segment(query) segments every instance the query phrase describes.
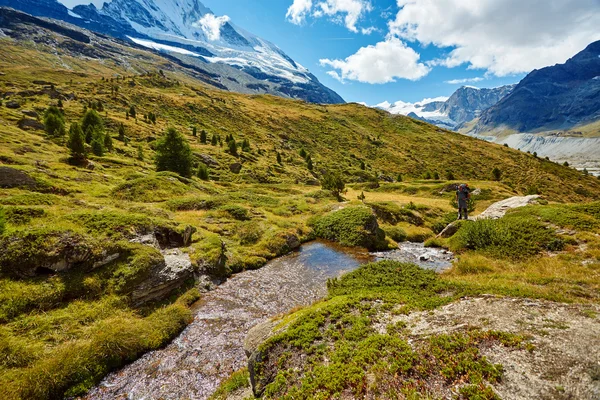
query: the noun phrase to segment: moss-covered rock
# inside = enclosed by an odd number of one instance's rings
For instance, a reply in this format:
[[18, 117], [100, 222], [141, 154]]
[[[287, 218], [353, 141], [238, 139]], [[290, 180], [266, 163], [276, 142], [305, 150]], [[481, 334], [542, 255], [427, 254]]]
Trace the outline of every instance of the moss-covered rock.
[[376, 217], [369, 208], [363, 207], [348, 207], [316, 219], [311, 222], [314, 235], [319, 238], [335, 241], [346, 246], [359, 246], [371, 250], [386, 249], [385, 232], [380, 228]]

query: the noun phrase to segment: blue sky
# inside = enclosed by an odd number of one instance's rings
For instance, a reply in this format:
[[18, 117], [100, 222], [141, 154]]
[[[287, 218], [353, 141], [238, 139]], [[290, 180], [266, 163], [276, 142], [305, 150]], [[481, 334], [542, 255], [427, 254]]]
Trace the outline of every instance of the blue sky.
[[[295, 60], [309, 69], [323, 83], [337, 92], [347, 101], [377, 105], [400, 112], [410, 110], [411, 104], [426, 99], [448, 96], [461, 86], [494, 87], [517, 82], [534, 69], [565, 62], [592, 42], [600, 39], [600, 0], [199, 0], [214, 12], [216, 22], [230, 19], [236, 25], [274, 43]], [[100, 6], [105, 0], [58, 0], [70, 6], [92, 2]], [[178, 0], [160, 0], [163, 7], [178, 4]]]
[[[553, 7], [549, 7], [547, 0], [396, 0], [270, 0], [250, 1], [228, 0], [201, 0], [217, 15], [228, 15], [235, 24], [276, 44], [295, 60], [311, 70], [322, 83], [338, 92], [347, 101], [363, 102], [373, 105], [386, 101], [393, 103], [397, 101], [416, 102], [423, 99], [450, 95], [463, 84], [481, 87], [493, 87], [518, 82], [530, 70], [564, 61], [581, 50], [589, 43], [600, 38], [600, 2], [596, 0], [552, 0]], [[382, 69], [380, 78], [371, 66], [386, 60], [393, 64]], [[363, 7], [359, 17], [349, 23], [347, 18], [353, 7]], [[305, 11], [295, 17], [288, 12], [294, 3]], [[362, 29], [375, 28], [371, 34], [362, 34]], [[357, 52], [363, 56], [347, 60]], [[370, 51], [359, 49], [373, 46]]]

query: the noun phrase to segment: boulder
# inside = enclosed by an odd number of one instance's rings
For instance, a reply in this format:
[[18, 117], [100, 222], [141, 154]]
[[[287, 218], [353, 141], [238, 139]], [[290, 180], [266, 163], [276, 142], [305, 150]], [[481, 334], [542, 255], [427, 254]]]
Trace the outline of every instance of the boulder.
[[32, 110], [21, 110], [21, 113], [25, 115], [26, 116], [36, 119], [40, 116], [39, 115], [36, 111]]
[[214, 158], [206, 154], [196, 153], [194, 153], [194, 157], [195, 156], [201, 161], [208, 166], [217, 166], [220, 164]]
[[146, 279], [135, 287], [131, 294], [131, 301], [134, 306], [139, 306], [152, 301], [162, 300], [167, 297], [170, 293], [179, 288], [189, 279], [194, 277], [195, 270], [188, 254], [178, 249], [174, 249], [163, 252], [164, 260], [153, 265], [151, 270]]
[[12, 100], [9, 101], [5, 103], [5, 107], [11, 109], [17, 109], [21, 107], [20, 103], [16, 101]]
[[265, 355], [259, 347], [270, 338], [285, 330], [289, 325], [289, 323], [285, 324], [277, 320], [268, 320], [257, 325], [250, 329], [244, 340], [243, 346], [245, 354], [248, 358], [248, 369], [253, 392], [256, 397], [261, 397], [267, 385], [272, 382], [275, 377], [277, 371], [274, 369], [269, 369], [265, 364]]
[[229, 165], [229, 167], [230, 171], [236, 174], [240, 173], [240, 172], [242, 168], [242, 164], [237, 162]]
[[31, 190], [36, 188], [37, 183], [34, 179], [24, 172], [10, 167], [0, 166], [0, 188], [26, 188]]
[[439, 233], [437, 237], [442, 238], [448, 238], [452, 236], [459, 230], [460, 226], [460, 224], [456, 221], [451, 223]]
[[25, 130], [44, 130], [45, 128], [44, 124], [35, 119], [26, 118], [24, 117], [19, 120], [17, 125], [20, 129]]

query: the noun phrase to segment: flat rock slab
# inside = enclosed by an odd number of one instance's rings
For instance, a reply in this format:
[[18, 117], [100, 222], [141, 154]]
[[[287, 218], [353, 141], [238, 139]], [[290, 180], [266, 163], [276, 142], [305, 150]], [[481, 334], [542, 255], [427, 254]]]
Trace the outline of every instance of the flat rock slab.
[[537, 195], [529, 195], [531, 196], [513, 197], [509, 198], [498, 202], [493, 204], [481, 214], [473, 218], [474, 220], [481, 219], [497, 219], [501, 218], [505, 215], [508, 210], [512, 209], [526, 206], [536, 202], [534, 201], [541, 197]]
[[384, 315], [376, 328], [384, 333], [389, 323], [405, 322], [412, 342], [436, 334], [449, 334], [475, 327], [484, 330], [495, 330], [526, 335], [534, 346], [533, 351], [497, 346], [481, 349], [482, 353], [493, 363], [504, 365], [504, 375], [501, 382], [493, 386], [500, 398], [513, 400], [538, 399], [600, 399], [600, 313], [600, 307], [596, 305], [568, 304], [517, 298], [503, 298], [492, 296], [483, 296], [474, 298], [466, 298], [431, 311], [417, 312], [406, 315]]

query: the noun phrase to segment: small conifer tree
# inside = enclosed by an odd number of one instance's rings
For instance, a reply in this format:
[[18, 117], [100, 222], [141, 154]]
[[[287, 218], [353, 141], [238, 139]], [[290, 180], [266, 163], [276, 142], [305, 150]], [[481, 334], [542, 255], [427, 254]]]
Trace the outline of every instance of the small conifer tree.
[[138, 145], [137, 150], [137, 159], [141, 161], [144, 161], [144, 154], [142, 145]]
[[301, 148], [299, 152], [299, 154], [302, 158], [306, 159], [307, 155], [307, 154], [304, 148]]
[[495, 167], [492, 171], [492, 175], [494, 180], [496, 181], [500, 181], [502, 174], [501, 170], [497, 167]]
[[46, 111], [44, 115], [44, 122], [45, 130], [48, 135], [52, 137], [61, 137], [66, 134], [64, 116], [62, 112], [59, 108], [55, 106], [50, 106]]
[[202, 130], [200, 134], [200, 141], [202, 144], [206, 144], [207, 142], [207, 132], [204, 130]]
[[399, 173], [397, 176], [397, 182], [401, 182], [403, 181], [403, 177], [402, 174]]
[[131, 105], [129, 110], [129, 114], [132, 118], [136, 118], [136, 110], [134, 106], [132, 105]]
[[81, 128], [79, 124], [75, 122], [71, 124], [69, 132], [69, 139], [67, 144], [71, 154], [72, 159], [79, 162], [85, 160], [86, 156], [85, 147], [84, 135]]
[[107, 152], [112, 152], [113, 148], [113, 144], [112, 137], [108, 133], [104, 135], [104, 144], [103, 142], [104, 147]]
[[278, 164], [282, 164], [282, 158], [280, 153], [278, 151], [276, 154], [276, 159]]
[[242, 145], [242, 151], [245, 152], [249, 152], [251, 150], [250, 145], [250, 143], [248, 139], [247, 138], [243, 140]]
[[365, 170], [366, 169], [366, 165], [365, 165], [364, 161], [360, 161], [360, 168], [361, 170]]
[[209, 173], [208, 168], [204, 163], [200, 163], [198, 167], [197, 176], [199, 178], [203, 180], [208, 180], [209, 178]]
[[119, 126], [118, 133], [118, 140], [124, 142], [125, 140], [125, 128], [122, 122]]
[[235, 140], [230, 140], [228, 143], [228, 149], [230, 154], [236, 156], [238, 155], [237, 146]]
[[197, 136], [197, 128], [198, 127], [194, 126], [192, 128], [192, 136], [195, 137]]
[[104, 155], [105, 150], [104, 145], [104, 136], [103, 134], [99, 132], [95, 132], [94, 136], [91, 142], [91, 146], [93, 154], [99, 157], [105, 156]]
[[182, 176], [187, 177], [191, 176], [192, 160], [192, 151], [186, 139], [175, 128], [169, 128], [163, 136], [157, 141], [156, 148], [156, 156], [155, 161], [157, 171], [171, 171], [177, 173]]
[[213, 134], [211, 141], [211, 145], [216, 146], [218, 144], [217, 135], [215, 134]]
[[345, 188], [345, 184], [343, 180], [339, 174], [335, 173], [327, 172], [323, 177], [321, 181], [322, 189], [331, 191], [340, 201], [341, 199], [341, 194]]

